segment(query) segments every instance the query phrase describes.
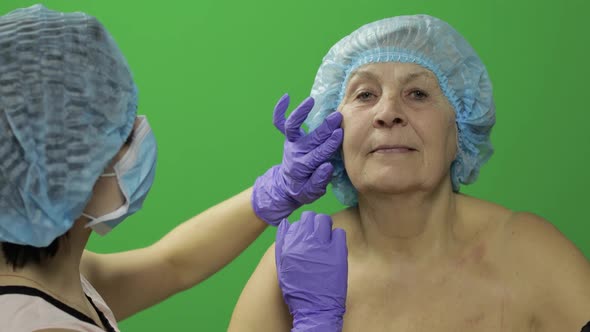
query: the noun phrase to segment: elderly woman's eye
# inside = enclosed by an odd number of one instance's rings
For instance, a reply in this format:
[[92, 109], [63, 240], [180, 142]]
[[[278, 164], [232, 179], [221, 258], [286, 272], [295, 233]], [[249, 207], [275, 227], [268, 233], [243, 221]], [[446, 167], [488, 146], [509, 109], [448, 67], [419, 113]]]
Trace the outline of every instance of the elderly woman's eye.
[[364, 91], [357, 94], [355, 99], [363, 101], [368, 100], [374, 96], [375, 95], [370, 92]]
[[412, 90], [410, 93], [411, 97], [417, 100], [423, 100], [427, 98], [428, 96], [429, 95], [425, 92], [417, 89], [418, 90]]

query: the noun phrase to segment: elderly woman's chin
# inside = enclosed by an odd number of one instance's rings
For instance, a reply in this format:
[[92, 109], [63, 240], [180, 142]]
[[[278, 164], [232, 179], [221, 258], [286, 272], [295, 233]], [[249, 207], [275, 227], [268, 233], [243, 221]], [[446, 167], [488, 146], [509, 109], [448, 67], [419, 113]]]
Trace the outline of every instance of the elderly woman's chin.
[[357, 177], [353, 176], [350, 177], [351, 181], [358, 192], [362, 195], [390, 195], [409, 194], [415, 192], [428, 192], [435, 191], [438, 186], [445, 185], [445, 179], [448, 180], [448, 185], [450, 188], [450, 178], [448, 174], [431, 170], [427, 172], [422, 172], [418, 170], [395, 169], [395, 170], [384, 168], [385, 169], [364, 172]]

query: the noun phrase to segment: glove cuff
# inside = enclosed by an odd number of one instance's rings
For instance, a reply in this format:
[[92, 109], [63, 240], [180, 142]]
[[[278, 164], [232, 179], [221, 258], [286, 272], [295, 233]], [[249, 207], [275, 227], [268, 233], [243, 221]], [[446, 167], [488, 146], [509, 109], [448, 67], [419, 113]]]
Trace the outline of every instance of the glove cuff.
[[261, 176], [257, 178], [253, 187], [252, 199], [251, 201], [254, 212], [260, 219], [273, 226], [277, 226], [280, 222], [294, 211], [302, 205], [289, 197], [280, 187], [281, 178], [278, 178], [280, 170], [280, 165], [275, 165]]
[[300, 311], [293, 313], [294, 320], [293, 321], [293, 327], [292, 332], [341, 332], [343, 325], [343, 317], [345, 310], [343, 309], [336, 309], [338, 310], [324, 311], [319, 312], [317, 311], [312, 311], [304, 312]]

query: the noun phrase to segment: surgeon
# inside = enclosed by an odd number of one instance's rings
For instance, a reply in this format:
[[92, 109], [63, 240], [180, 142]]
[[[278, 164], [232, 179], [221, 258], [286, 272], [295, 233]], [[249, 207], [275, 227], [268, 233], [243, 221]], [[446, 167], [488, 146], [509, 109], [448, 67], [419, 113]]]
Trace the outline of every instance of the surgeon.
[[286, 136], [282, 163], [271, 168], [255, 181], [254, 186], [186, 221], [151, 246], [121, 253], [97, 254], [85, 250], [91, 231], [106, 235], [129, 216], [140, 209], [154, 181], [157, 161], [156, 140], [146, 117], [137, 113], [137, 90], [128, 65], [113, 39], [97, 19], [83, 13], [61, 13], [36, 5], [28, 8], [18, 9], [0, 17], [0, 248], [0, 331], [118, 331], [117, 322], [203, 281], [227, 264], [248, 246], [269, 225], [276, 226], [297, 208], [315, 200], [324, 194], [333, 169], [329, 159], [342, 142], [341, 115], [336, 113], [310, 134], [300, 128], [313, 104], [313, 99], [307, 99], [285, 120], [290, 98], [283, 97], [275, 110], [275, 125]]

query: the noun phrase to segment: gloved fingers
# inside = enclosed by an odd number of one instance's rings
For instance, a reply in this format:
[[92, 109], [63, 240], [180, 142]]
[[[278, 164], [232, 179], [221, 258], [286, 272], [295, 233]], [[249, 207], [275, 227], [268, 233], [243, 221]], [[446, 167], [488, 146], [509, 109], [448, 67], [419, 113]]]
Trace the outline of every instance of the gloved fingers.
[[307, 238], [313, 234], [314, 226], [314, 222], [316, 214], [312, 211], [304, 211], [301, 215], [301, 220], [298, 222], [300, 223], [298, 231], [301, 235], [300, 240]]
[[275, 247], [281, 250], [282, 250], [283, 244], [291, 225], [290, 224], [289, 222], [285, 217], [280, 223], [277, 229], [275, 241]]
[[314, 227], [314, 235], [317, 240], [321, 243], [325, 244], [330, 242], [332, 235], [332, 220], [330, 216], [323, 214], [317, 214], [315, 218]]
[[342, 145], [343, 137], [343, 132], [342, 128], [337, 128], [325, 142], [317, 147], [305, 156], [305, 163], [312, 169], [317, 167], [331, 158], [340, 147]]
[[313, 172], [311, 176], [304, 186], [302, 193], [302, 197], [307, 197], [307, 200], [302, 201], [302, 203], [307, 204], [312, 202], [325, 194], [328, 183], [332, 180], [333, 165], [329, 162], [325, 162]]
[[273, 123], [276, 128], [285, 136], [285, 114], [287, 109], [290, 102], [290, 96], [286, 93], [281, 97], [277, 103], [274, 108], [273, 117]]
[[297, 140], [301, 137], [305, 135], [305, 131], [301, 127], [307, 116], [313, 107], [314, 105], [314, 100], [312, 97], [308, 97], [290, 114], [285, 123], [285, 135], [288, 141], [293, 142]]
[[328, 116], [324, 122], [312, 132], [301, 139], [302, 146], [306, 147], [308, 152], [312, 150], [321, 144], [328, 139], [337, 128], [339, 128], [342, 120], [342, 114], [338, 112], [334, 112]]
[[339, 228], [336, 228], [332, 231], [331, 244], [337, 248], [337, 256], [335, 257], [340, 257], [345, 256], [346, 258], [348, 254], [346, 238], [346, 233], [343, 229]]
[[318, 167], [311, 176], [309, 182], [313, 188], [323, 188], [325, 189], [327, 185], [332, 178], [333, 166], [330, 162], [325, 162]]
[[275, 241], [275, 259], [277, 267], [279, 267], [280, 259], [282, 255], [282, 252], [285, 238], [290, 227], [290, 225], [287, 219], [285, 217], [280, 223], [277, 229]]

